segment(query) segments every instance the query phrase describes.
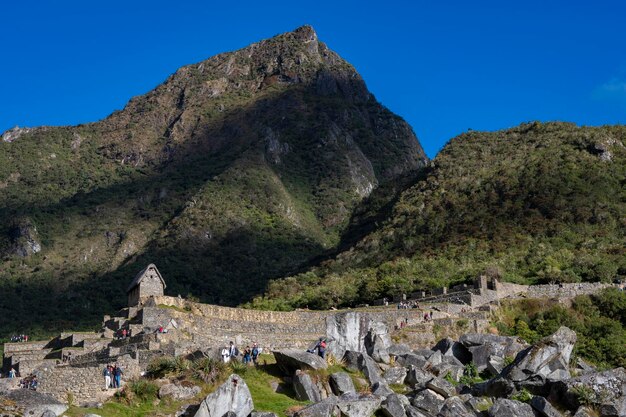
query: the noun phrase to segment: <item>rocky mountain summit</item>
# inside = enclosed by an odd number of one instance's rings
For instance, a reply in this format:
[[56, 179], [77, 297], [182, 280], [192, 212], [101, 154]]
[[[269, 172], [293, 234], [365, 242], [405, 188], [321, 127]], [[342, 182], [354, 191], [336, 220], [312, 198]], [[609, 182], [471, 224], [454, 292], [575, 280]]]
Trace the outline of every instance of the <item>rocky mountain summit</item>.
[[[428, 161], [410, 126], [376, 101], [355, 69], [319, 40], [313, 28], [307, 26], [179, 69], [158, 87], [144, 95], [131, 99], [123, 110], [117, 111], [102, 121], [77, 126], [18, 128], [5, 132], [0, 143], [0, 289], [3, 295], [0, 306], [6, 313], [0, 332], [19, 331], [32, 323], [60, 325], [59, 316], [92, 325], [100, 314], [122, 306], [110, 304], [124, 287], [126, 275], [151, 259], [158, 259], [175, 292], [216, 303], [235, 305], [262, 291], [268, 279], [295, 272], [336, 245], [354, 210], [372, 191], [420, 169]], [[27, 303], [34, 307], [26, 319], [16, 306]], [[15, 234], [16, 225], [28, 224], [29, 233]]]

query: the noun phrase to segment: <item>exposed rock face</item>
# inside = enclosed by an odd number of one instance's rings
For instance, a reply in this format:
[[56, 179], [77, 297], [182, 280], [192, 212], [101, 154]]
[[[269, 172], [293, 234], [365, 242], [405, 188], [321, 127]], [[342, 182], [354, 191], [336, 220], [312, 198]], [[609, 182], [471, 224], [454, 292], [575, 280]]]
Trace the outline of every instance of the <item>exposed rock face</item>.
[[406, 378], [407, 374], [407, 369], [404, 367], [393, 367], [384, 371], [383, 375], [383, 379], [389, 384], [403, 384]]
[[353, 351], [366, 353], [376, 360], [387, 363], [389, 362], [389, 355], [387, 350], [391, 345], [391, 340], [389, 335], [387, 326], [383, 323], [372, 320], [367, 314], [352, 312], [348, 312], [333, 316], [327, 320], [327, 337], [331, 342], [328, 349], [335, 357], [340, 358], [344, 356], [346, 351]]
[[539, 413], [543, 417], [562, 417], [562, 415], [546, 398], [539, 396], [534, 396], [530, 402], [531, 407]]
[[445, 356], [450, 356], [454, 357], [459, 360], [462, 364], [466, 364], [472, 361], [472, 354], [467, 350], [466, 346], [449, 338], [447, 338], [439, 341], [433, 348], [434, 351], [439, 351]]
[[333, 396], [322, 401], [308, 406], [302, 409], [295, 413], [295, 417], [330, 417], [336, 415], [335, 411], [337, 404], [337, 397]]
[[437, 415], [443, 406], [445, 401], [444, 397], [429, 389], [423, 389], [425, 390], [418, 391], [411, 400], [412, 405], [428, 415]]
[[19, 139], [19, 137], [32, 131], [34, 129], [28, 128], [21, 128], [17, 126], [13, 128], [6, 131], [1, 135], [1, 139], [5, 142], [12, 142], [18, 139]]
[[[406, 416], [404, 404], [399, 394], [392, 394], [388, 395], [381, 405], [381, 411], [384, 416], [389, 417], [402, 417]], [[406, 398], [403, 399], [408, 402]]]
[[274, 354], [278, 366], [286, 373], [292, 375], [298, 370], [304, 370], [311, 369], [315, 370], [327, 368], [327, 362], [318, 355], [299, 350], [289, 349], [290, 350], [275, 351]]
[[254, 407], [250, 392], [244, 380], [236, 374], [232, 374], [216, 391], [208, 395], [202, 402], [198, 411], [194, 417], [222, 417], [228, 414], [230, 417], [248, 417]]
[[36, 228], [29, 219], [21, 219], [14, 222], [14, 225], [10, 228], [9, 237], [12, 244], [10, 249], [11, 253], [21, 257], [27, 257], [32, 255], [41, 251], [42, 247], [41, 246]]
[[471, 417], [475, 415], [473, 411], [469, 409], [460, 397], [451, 397], [446, 400], [437, 417]]

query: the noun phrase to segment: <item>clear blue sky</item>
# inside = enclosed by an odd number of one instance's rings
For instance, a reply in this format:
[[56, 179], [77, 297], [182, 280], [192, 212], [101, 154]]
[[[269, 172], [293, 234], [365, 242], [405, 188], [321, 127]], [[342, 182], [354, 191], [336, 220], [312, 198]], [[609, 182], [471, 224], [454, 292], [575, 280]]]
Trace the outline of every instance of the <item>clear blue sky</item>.
[[355, 66], [379, 100], [410, 123], [431, 158], [452, 137], [470, 128], [477, 130], [496, 130], [532, 120], [562, 120], [584, 125], [626, 123], [626, 2], [616, 1], [440, 1], [278, 1], [266, 2], [224, 1], [40, 1], [19, 0], [2, 2], [0, 36], [0, 132], [13, 126], [64, 125], [98, 120], [123, 107], [130, 97], [148, 92], [178, 68], [306, 24], [313, 25], [321, 39]]

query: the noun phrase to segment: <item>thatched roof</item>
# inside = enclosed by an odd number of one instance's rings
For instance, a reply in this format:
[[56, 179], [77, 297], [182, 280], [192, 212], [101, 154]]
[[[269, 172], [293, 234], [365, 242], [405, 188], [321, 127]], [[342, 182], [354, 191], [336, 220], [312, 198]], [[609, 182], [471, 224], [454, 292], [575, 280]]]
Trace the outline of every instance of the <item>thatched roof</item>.
[[149, 264], [149, 265], [139, 272], [135, 277], [129, 286], [127, 290], [127, 294], [129, 292], [141, 283], [141, 282], [146, 275], [146, 274], [150, 269], [154, 269], [154, 270], [161, 281], [165, 290], [166, 286], [165, 282], [157, 268], [154, 264]]

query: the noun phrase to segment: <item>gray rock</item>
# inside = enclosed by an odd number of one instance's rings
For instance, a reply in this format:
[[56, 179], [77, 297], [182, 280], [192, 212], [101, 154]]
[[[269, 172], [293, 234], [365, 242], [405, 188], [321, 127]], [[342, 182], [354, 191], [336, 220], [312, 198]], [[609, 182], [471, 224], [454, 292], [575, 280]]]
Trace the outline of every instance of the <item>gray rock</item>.
[[463, 375], [465, 370], [464, 366], [458, 365], [450, 365], [445, 363], [441, 363], [441, 364], [434, 366], [430, 369], [431, 372], [440, 377], [445, 378], [447, 374], [453, 379], [458, 382]]
[[414, 353], [409, 353], [402, 356], [397, 357], [396, 362], [401, 365], [406, 367], [413, 366], [420, 369], [425, 369], [427, 365], [427, 359], [423, 356], [418, 355]]
[[594, 413], [588, 408], [584, 406], [580, 406], [582, 407], [579, 407], [575, 414], [574, 413], [573, 417], [594, 417]]
[[372, 417], [381, 404], [381, 398], [379, 397], [368, 395], [360, 395], [352, 393], [341, 395], [337, 400], [337, 406], [342, 416], [349, 417]]
[[322, 398], [320, 391], [314, 383], [309, 375], [301, 371], [296, 371], [296, 373], [292, 380], [293, 386], [297, 399], [301, 401], [306, 401], [319, 402]]
[[394, 391], [384, 382], [377, 382], [372, 385], [371, 389], [373, 395], [383, 398], [385, 398], [389, 395], [394, 394]]
[[421, 356], [427, 359], [435, 353], [435, 351], [428, 349], [423, 348], [421, 349], [417, 349], [413, 350], [413, 353], [419, 356]]
[[463, 365], [469, 363], [472, 359], [472, 355], [466, 346], [449, 338], [446, 338], [441, 340], [434, 346], [432, 350], [441, 352], [444, 356], [453, 357], [459, 361], [459, 364]]
[[425, 388], [427, 382], [433, 378], [433, 375], [428, 372], [424, 371], [413, 366], [411, 366], [408, 371], [407, 376], [405, 380], [405, 383], [414, 389], [421, 389]]
[[250, 392], [244, 380], [239, 376], [235, 374], [231, 374], [226, 381], [214, 392], [208, 395], [201, 403], [195, 417], [223, 417], [228, 412], [230, 416], [237, 417], [247, 417], [252, 411], [254, 407]]
[[41, 416], [42, 417], [57, 417], [57, 415], [54, 411], [50, 410], [45, 410]]
[[364, 339], [364, 346], [366, 351], [376, 362], [389, 363], [390, 359], [388, 349], [391, 344], [391, 341], [387, 326], [383, 322], [371, 321], [368, 332]]
[[430, 368], [431, 367], [439, 364], [443, 362], [443, 355], [439, 351], [435, 352], [427, 359], [426, 364], [426, 368]]
[[369, 314], [357, 312], [347, 312], [334, 315], [326, 319], [326, 336], [331, 342], [327, 350], [337, 358], [342, 358], [346, 351], [354, 351], [362, 353], [367, 353], [376, 357], [377, 360], [388, 359], [387, 348], [391, 345], [391, 341], [388, 331], [387, 326], [383, 323], [372, 319]]
[[462, 399], [457, 396], [446, 399], [437, 417], [471, 417], [476, 415], [471, 409], [467, 407]]
[[392, 343], [387, 350], [389, 354], [397, 357], [398, 356], [402, 356], [412, 352], [409, 346], [405, 344], [394, 344]]
[[354, 372], [359, 371], [359, 363], [358, 365], [359, 358], [361, 354], [360, 352], [352, 351], [347, 350], [349, 351], [346, 351], [342, 359], [343, 363], [344, 362], [347, 369]]
[[483, 411], [489, 409], [493, 404], [492, 399], [485, 397], [479, 397], [469, 396], [465, 401], [466, 407], [470, 410], [475, 414], [481, 416], [483, 415]]
[[480, 373], [488, 367], [491, 357], [496, 356], [502, 358], [511, 357], [515, 357], [519, 352], [528, 347], [528, 344], [516, 337], [510, 337], [487, 334], [466, 334], [460, 337], [460, 343], [466, 347], [471, 354], [471, 361], [473, 361]]
[[336, 415], [337, 397], [333, 396], [319, 402], [315, 403], [300, 410], [295, 413], [293, 417], [330, 417]]
[[607, 371], [590, 373], [553, 384], [552, 395], [558, 398], [572, 411], [576, 410], [582, 405], [579, 400], [579, 391], [585, 391], [589, 393], [589, 400], [601, 406], [605, 406], [605, 413], [611, 413], [611, 406], [619, 416], [626, 415], [626, 371], [623, 367]]
[[430, 415], [436, 415], [440, 410], [443, 406], [445, 400], [444, 397], [429, 389], [425, 389], [417, 392], [411, 400], [411, 405], [417, 407], [420, 411]]
[[293, 375], [296, 370], [313, 370], [326, 369], [327, 365], [326, 361], [318, 355], [299, 350], [291, 349], [287, 349], [289, 350], [273, 351], [278, 367], [288, 375]]
[[542, 417], [562, 417], [562, 414], [543, 397], [539, 396], [534, 396], [530, 402], [531, 407], [537, 411]]
[[474, 393], [480, 392], [484, 395], [501, 397], [510, 395], [513, 391], [525, 388], [534, 394], [543, 396], [547, 395], [550, 388], [549, 383], [562, 380], [569, 379], [569, 362], [576, 339], [576, 333], [565, 327], [561, 327], [556, 333], [543, 339], [536, 344], [520, 352], [513, 363], [505, 368], [498, 376], [483, 384], [476, 384], [473, 388]]
[[354, 384], [351, 377], [347, 373], [343, 372], [338, 372], [330, 375], [329, 383], [332, 390], [335, 395], [341, 395], [345, 393], [352, 392], [356, 392]]
[[383, 374], [383, 379], [389, 384], [403, 384], [406, 378], [407, 374], [407, 369], [403, 367], [393, 367], [386, 370]]
[[371, 384], [379, 382], [384, 382], [384, 380], [381, 376], [377, 365], [372, 358], [365, 354], [360, 354], [358, 362], [359, 370], [364, 374]]
[[486, 366], [487, 371], [493, 375], [497, 375], [501, 373], [505, 366], [505, 362], [503, 358], [495, 355], [491, 355], [488, 359], [487, 368]]
[[252, 412], [250, 416], [251, 417], [278, 417], [275, 413], [269, 412]]
[[97, 414], [90, 413], [88, 414], [87, 414], [83, 417], [101, 417], [101, 416]]
[[411, 405], [407, 405], [409, 406], [405, 406], [405, 410], [407, 417], [431, 417], [431, 415], [427, 415], [423, 413], [420, 409]]
[[531, 406], [525, 403], [513, 400], [505, 399], [500, 398], [496, 400], [493, 406], [489, 408], [488, 413], [489, 417], [535, 417]]
[[201, 388], [198, 386], [187, 387], [176, 384], [170, 383], [162, 386], [159, 390], [159, 398], [171, 397], [176, 400], [180, 400], [192, 398], [199, 394], [201, 392]]
[[382, 403], [380, 409], [382, 414], [387, 417], [405, 417], [406, 415], [404, 404], [402, 400], [400, 395], [396, 394], [389, 394], [386, 398]]
[[446, 398], [456, 395], [456, 390], [454, 386], [449, 382], [439, 377], [435, 377], [425, 384], [427, 388]]

